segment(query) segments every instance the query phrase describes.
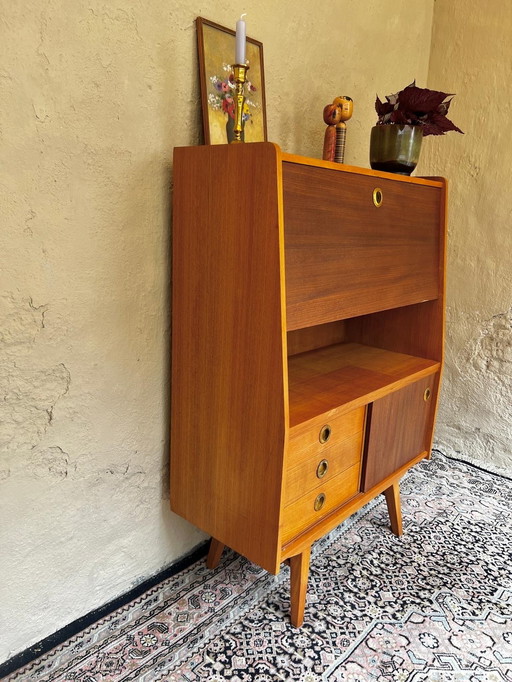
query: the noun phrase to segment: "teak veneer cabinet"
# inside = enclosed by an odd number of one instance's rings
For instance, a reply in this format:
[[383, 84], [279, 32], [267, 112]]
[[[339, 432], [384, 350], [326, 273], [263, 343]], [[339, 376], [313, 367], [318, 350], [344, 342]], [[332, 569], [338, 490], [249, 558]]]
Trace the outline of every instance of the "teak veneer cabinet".
[[287, 559], [291, 569], [291, 621], [299, 627], [303, 620], [311, 544], [371, 499], [385, 493], [393, 533], [401, 534], [399, 480], [407, 469], [430, 453], [443, 351], [445, 224], [446, 182], [442, 179], [411, 178], [289, 155], [270, 142], [177, 148], [174, 157], [172, 318], [171, 509], [212, 536], [208, 565], [214, 567], [226, 545], [274, 574]]

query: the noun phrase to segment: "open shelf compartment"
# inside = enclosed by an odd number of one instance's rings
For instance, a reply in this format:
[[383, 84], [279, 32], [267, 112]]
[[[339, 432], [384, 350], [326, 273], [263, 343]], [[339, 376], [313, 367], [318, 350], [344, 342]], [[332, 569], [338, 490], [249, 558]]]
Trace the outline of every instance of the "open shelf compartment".
[[420, 379], [435, 373], [440, 369], [440, 362], [357, 343], [340, 343], [313, 350], [289, 357], [288, 366], [290, 426], [291, 429], [321, 414], [333, 411], [340, 414], [367, 404]]

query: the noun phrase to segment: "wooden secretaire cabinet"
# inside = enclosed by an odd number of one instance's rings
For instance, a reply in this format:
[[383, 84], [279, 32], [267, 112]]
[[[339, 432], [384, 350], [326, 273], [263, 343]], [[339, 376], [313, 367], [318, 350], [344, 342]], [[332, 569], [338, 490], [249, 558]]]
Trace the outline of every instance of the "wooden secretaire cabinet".
[[402, 533], [398, 481], [410, 466], [430, 454], [442, 359], [446, 185], [443, 179], [410, 178], [288, 155], [271, 142], [177, 148], [174, 157], [172, 318], [171, 508], [213, 537], [208, 562], [214, 567], [225, 544], [274, 574], [287, 559], [291, 568], [291, 620], [296, 626], [302, 624], [311, 544], [375, 496], [385, 493], [393, 532]]

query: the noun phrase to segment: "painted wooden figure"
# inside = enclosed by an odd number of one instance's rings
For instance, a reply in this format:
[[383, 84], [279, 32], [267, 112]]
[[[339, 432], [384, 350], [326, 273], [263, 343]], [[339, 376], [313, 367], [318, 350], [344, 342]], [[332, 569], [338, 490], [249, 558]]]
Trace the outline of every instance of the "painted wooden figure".
[[353, 100], [347, 96], [340, 96], [335, 98], [332, 104], [329, 104], [324, 107], [323, 114], [324, 121], [328, 126], [324, 135], [323, 160], [333, 161], [340, 163], [344, 163], [344, 158], [346, 138], [346, 121], [351, 118], [353, 111]]

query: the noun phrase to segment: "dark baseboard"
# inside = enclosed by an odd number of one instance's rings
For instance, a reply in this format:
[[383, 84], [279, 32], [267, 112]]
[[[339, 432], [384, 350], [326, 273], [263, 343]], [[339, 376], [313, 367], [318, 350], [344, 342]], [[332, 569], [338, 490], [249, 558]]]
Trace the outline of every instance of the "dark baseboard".
[[448, 455], [441, 450], [437, 448], [433, 448], [432, 451], [440, 454], [449, 459], [460, 462], [470, 467], [494, 476], [498, 478], [502, 478], [508, 480], [512, 480], [512, 477], [509, 476], [500, 472], [492, 471], [467, 460], [461, 457], [456, 456]]
[[80, 632], [95, 622], [137, 598], [150, 589], [187, 568], [206, 555], [208, 548], [208, 540], [196, 547], [188, 554], [157, 574], [145, 580], [138, 585], [122, 595], [67, 625], [49, 636], [12, 657], [0, 665], [0, 680], [31, 662]]

